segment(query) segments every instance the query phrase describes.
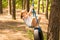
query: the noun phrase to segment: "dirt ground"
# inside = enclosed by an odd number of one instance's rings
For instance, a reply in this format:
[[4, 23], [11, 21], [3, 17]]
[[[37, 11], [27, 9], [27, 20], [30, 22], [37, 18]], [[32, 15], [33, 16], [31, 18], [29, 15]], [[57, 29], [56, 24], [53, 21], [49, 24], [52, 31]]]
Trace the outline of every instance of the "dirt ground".
[[[3, 15], [0, 15], [0, 40], [34, 40], [33, 37], [32, 39], [28, 33], [32, 34], [30, 33], [31, 32], [27, 30], [31, 30], [31, 31], [33, 35], [33, 29], [32, 28], [28, 28], [27, 25], [26, 26], [24, 22], [21, 18], [20, 20], [20, 11], [17, 10], [16, 14], [16, 18], [18, 19], [14, 20], [12, 19], [12, 15], [7, 14], [7, 10], [5, 10]], [[45, 18], [45, 14], [40, 14], [41, 18], [40, 26], [41, 26], [43, 32], [47, 32], [48, 22], [49, 21]], [[34, 36], [32, 35], [31, 35], [32, 37]]]

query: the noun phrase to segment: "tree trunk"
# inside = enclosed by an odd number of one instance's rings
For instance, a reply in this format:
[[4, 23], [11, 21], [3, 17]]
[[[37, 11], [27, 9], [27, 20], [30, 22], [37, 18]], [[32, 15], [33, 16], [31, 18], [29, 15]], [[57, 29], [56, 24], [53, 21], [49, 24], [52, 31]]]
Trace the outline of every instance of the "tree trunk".
[[60, 29], [59, 31], [59, 40], [60, 40]]
[[22, 1], [22, 10], [23, 8], [23, 0]]
[[12, 0], [12, 15], [13, 19], [16, 19], [16, 12], [15, 7], [16, 9], [15, 5], [15, 1], [17, 0]]
[[37, 12], [39, 15], [40, 5], [40, 0], [38, 0], [38, 3]]
[[29, 1], [31, 0], [26, 0], [26, 9], [28, 13], [29, 11]]
[[44, 0], [42, 0], [42, 11], [44, 14]]
[[46, 13], [46, 17], [48, 20], [48, 10], [49, 4], [49, 0], [46, 0], [46, 11], [45, 15]]
[[11, 14], [11, 0], [8, 0], [8, 14]]
[[3, 12], [2, 7], [2, 0], [0, 0], [0, 14], [4, 13]]
[[22, 9], [25, 9], [26, 0], [22, 0]]
[[59, 35], [60, 25], [60, 0], [52, 0], [51, 9], [49, 20], [49, 21], [48, 29], [47, 40], [59, 40], [59, 37], [60, 33]]

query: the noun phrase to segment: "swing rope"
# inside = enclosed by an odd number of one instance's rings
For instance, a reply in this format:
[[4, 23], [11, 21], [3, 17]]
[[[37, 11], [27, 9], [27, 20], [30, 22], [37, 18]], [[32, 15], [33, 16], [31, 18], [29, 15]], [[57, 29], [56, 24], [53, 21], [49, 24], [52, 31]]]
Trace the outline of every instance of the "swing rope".
[[[35, 36], [34, 40], [38, 40], [36, 39], [41, 40], [45, 40], [43, 38], [43, 34], [40, 26], [39, 25], [38, 19], [37, 18], [36, 12], [33, 7], [32, 14], [33, 12], [33, 17], [35, 17], [36, 19], [37, 24], [38, 22], [38, 27], [39, 28], [34, 28], [35, 31], [37, 29], [38, 30], [38, 34], [39, 35], [35, 34], [34, 38]], [[32, 0], [32, 5], [34, 8], [34, 0]], [[37, 35], [39, 38], [36, 38]]]
[[[33, 17], [35, 17], [36, 19], [37, 24], [38, 23], [37, 16], [36, 17], [36, 12], [33, 7], [32, 14], [33, 12]], [[34, 8], [34, 0], [32, 0], [32, 5]]]
[[[37, 18], [36, 19], [36, 22], [39, 24], [37, 17], [36, 12], [33, 7], [32, 14], [33, 12], [33, 17]], [[38, 31], [41, 31], [41, 27], [38, 25]], [[32, 0], [32, 5], [34, 8], [34, 0]], [[37, 28], [33, 28], [36, 29], [37, 29]]]
[[[33, 7], [32, 14], [33, 12], [33, 17], [37, 18], [36, 19], [36, 22], [39, 23], [36, 15], [36, 12]], [[34, 0], [32, 0], [32, 5], [34, 8]]]

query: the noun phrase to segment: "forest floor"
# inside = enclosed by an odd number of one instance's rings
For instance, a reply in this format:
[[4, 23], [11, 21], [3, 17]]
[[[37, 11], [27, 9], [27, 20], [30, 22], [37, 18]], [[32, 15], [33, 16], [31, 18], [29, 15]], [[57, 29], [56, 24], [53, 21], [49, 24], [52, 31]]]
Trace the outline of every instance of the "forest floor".
[[[20, 10], [17, 10], [16, 14], [16, 18], [18, 19], [14, 20], [12, 19], [12, 15], [9, 15], [7, 9], [5, 10], [4, 11], [2, 15], [0, 15], [0, 40], [34, 40], [33, 36], [34, 38], [33, 34], [33, 30], [35, 29], [31, 28], [28, 28], [27, 26], [21, 18], [20, 20]], [[45, 16], [45, 14], [40, 14], [41, 18], [40, 25], [43, 32], [44, 33], [48, 32], [47, 31], [48, 25], [48, 21]]]

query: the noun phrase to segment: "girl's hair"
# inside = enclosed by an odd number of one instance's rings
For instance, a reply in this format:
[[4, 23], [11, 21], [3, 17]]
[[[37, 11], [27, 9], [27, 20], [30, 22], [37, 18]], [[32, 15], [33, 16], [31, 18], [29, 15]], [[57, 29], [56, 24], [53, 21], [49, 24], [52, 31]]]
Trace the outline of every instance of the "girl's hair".
[[23, 18], [23, 14], [28, 12], [26, 10], [22, 10], [21, 13], [21, 20]]
[[23, 17], [23, 12], [21, 12], [21, 20]]

